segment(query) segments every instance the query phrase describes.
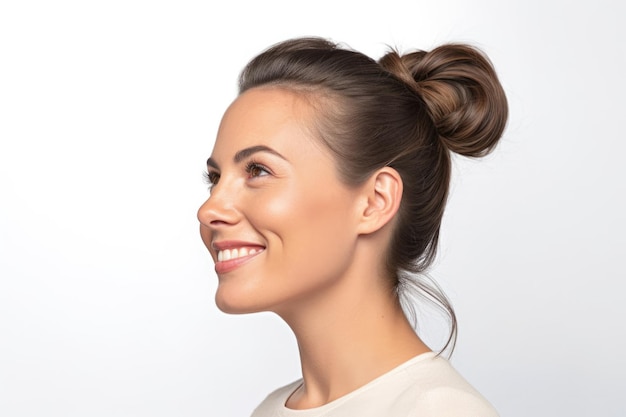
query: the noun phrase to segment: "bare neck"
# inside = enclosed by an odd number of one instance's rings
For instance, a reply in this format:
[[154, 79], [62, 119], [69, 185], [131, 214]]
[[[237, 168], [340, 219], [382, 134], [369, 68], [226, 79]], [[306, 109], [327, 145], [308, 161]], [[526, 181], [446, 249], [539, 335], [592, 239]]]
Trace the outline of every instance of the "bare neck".
[[430, 350], [418, 337], [406, 318], [395, 295], [391, 292], [369, 287], [362, 282], [356, 286], [348, 278], [315, 300], [308, 300], [291, 311], [281, 315], [294, 331], [299, 345], [304, 384], [288, 399], [287, 406], [294, 409], [305, 409], [323, 405], [353, 391], [415, 356]]

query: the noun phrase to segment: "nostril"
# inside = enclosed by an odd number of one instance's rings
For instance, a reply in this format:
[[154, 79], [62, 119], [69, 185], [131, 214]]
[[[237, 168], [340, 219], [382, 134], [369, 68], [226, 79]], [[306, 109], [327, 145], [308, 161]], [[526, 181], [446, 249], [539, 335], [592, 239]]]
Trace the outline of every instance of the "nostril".
[[226, 225], [229, 223], [223, 220], [212, 220], [208, 223], [212, 226], [217, 226]]

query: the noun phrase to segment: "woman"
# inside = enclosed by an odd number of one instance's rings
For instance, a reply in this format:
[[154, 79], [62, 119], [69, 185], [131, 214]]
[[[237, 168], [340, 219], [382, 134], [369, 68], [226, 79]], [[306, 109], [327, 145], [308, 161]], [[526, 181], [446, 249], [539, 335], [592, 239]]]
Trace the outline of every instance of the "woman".
[[299, 346], [303, 378], [270, 394], [255, 411], [253, 417], [276, 416], [466, 416], [477, 417], [498, 415], [486, 400], [420, 339], [404, 313], [400, 300], [404, 288], [412, 287], [444, 305], [453, 320], [449, 343], [454, 341], [456, 325], [453, 312], [443, 295], [420, 278], [434, 257], [449, 184], [451, 152], [474, 157], [485, 155], [495, 146], [504, 128], [507, 115], [507, 101], [490, 62], [477, 50], [465, 45], [445, 45], [428, 52], [414, 52], [401, 56], [393, 50], [377, 62], [364, 55], [315, 37], [281, 42], [253, 59], [240, 75], [240, 94], [224, 114], [208, 166], [207, 178], [212, 194], [198, 212], [202, 239], [212, 255], [219, 280], [215, 301], [220, 309], [231, 314], [273, 310], [293, 329]]

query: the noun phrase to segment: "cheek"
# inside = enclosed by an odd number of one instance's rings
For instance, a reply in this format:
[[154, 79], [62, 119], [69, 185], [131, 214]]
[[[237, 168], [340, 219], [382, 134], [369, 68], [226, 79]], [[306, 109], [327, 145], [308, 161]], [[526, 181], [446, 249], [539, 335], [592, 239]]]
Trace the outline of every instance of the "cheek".
[[328, 229], [340, 234], [344, 230], [348, 231], [350, 227], [350, 199], [345, 191], [313, 186], [304, 187], [300, 186], [264, 193], [251, 200], [252, 205], [255, 209], [252, 214], [256, 223], [280, 236], [300, 231], [307, 232], [307, 239], [325, 239], [329, 237], [321, 233]]
[[258, 212], [257, 224], [264, 228], [270, 240], [270, 252], [280, 255], [272, 259], [276, 268], [280, 268], [287, 276], [302, 275], [308, 272], [321, 277], [336, 274], [343, 269], [350, 258], [355, 240], [350, 215], [350, 200], [346, 191], [317, 187], [305, 187], [303, 193], [302, 188], [289, 190], [279, 195], [270, 196], [257, 202]]

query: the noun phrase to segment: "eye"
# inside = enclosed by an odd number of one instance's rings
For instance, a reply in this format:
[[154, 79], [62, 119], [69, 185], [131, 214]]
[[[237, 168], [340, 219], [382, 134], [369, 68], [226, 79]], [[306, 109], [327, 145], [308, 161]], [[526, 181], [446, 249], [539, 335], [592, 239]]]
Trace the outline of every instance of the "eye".
[[211, 172], [204, 172], [203, 174], [203, 178], [204, 182], [208, 185], [209, 190], [211, 190], [218, 183], [221, 175], [214, 171], [209, 171]]
[[261, 164], [260, 164], [253, 161], [247, 163], [245, 170], [248, 174], [248, 178], [252, 178], [259, 177], [272, 174], [268, 171], [270, 170]]

